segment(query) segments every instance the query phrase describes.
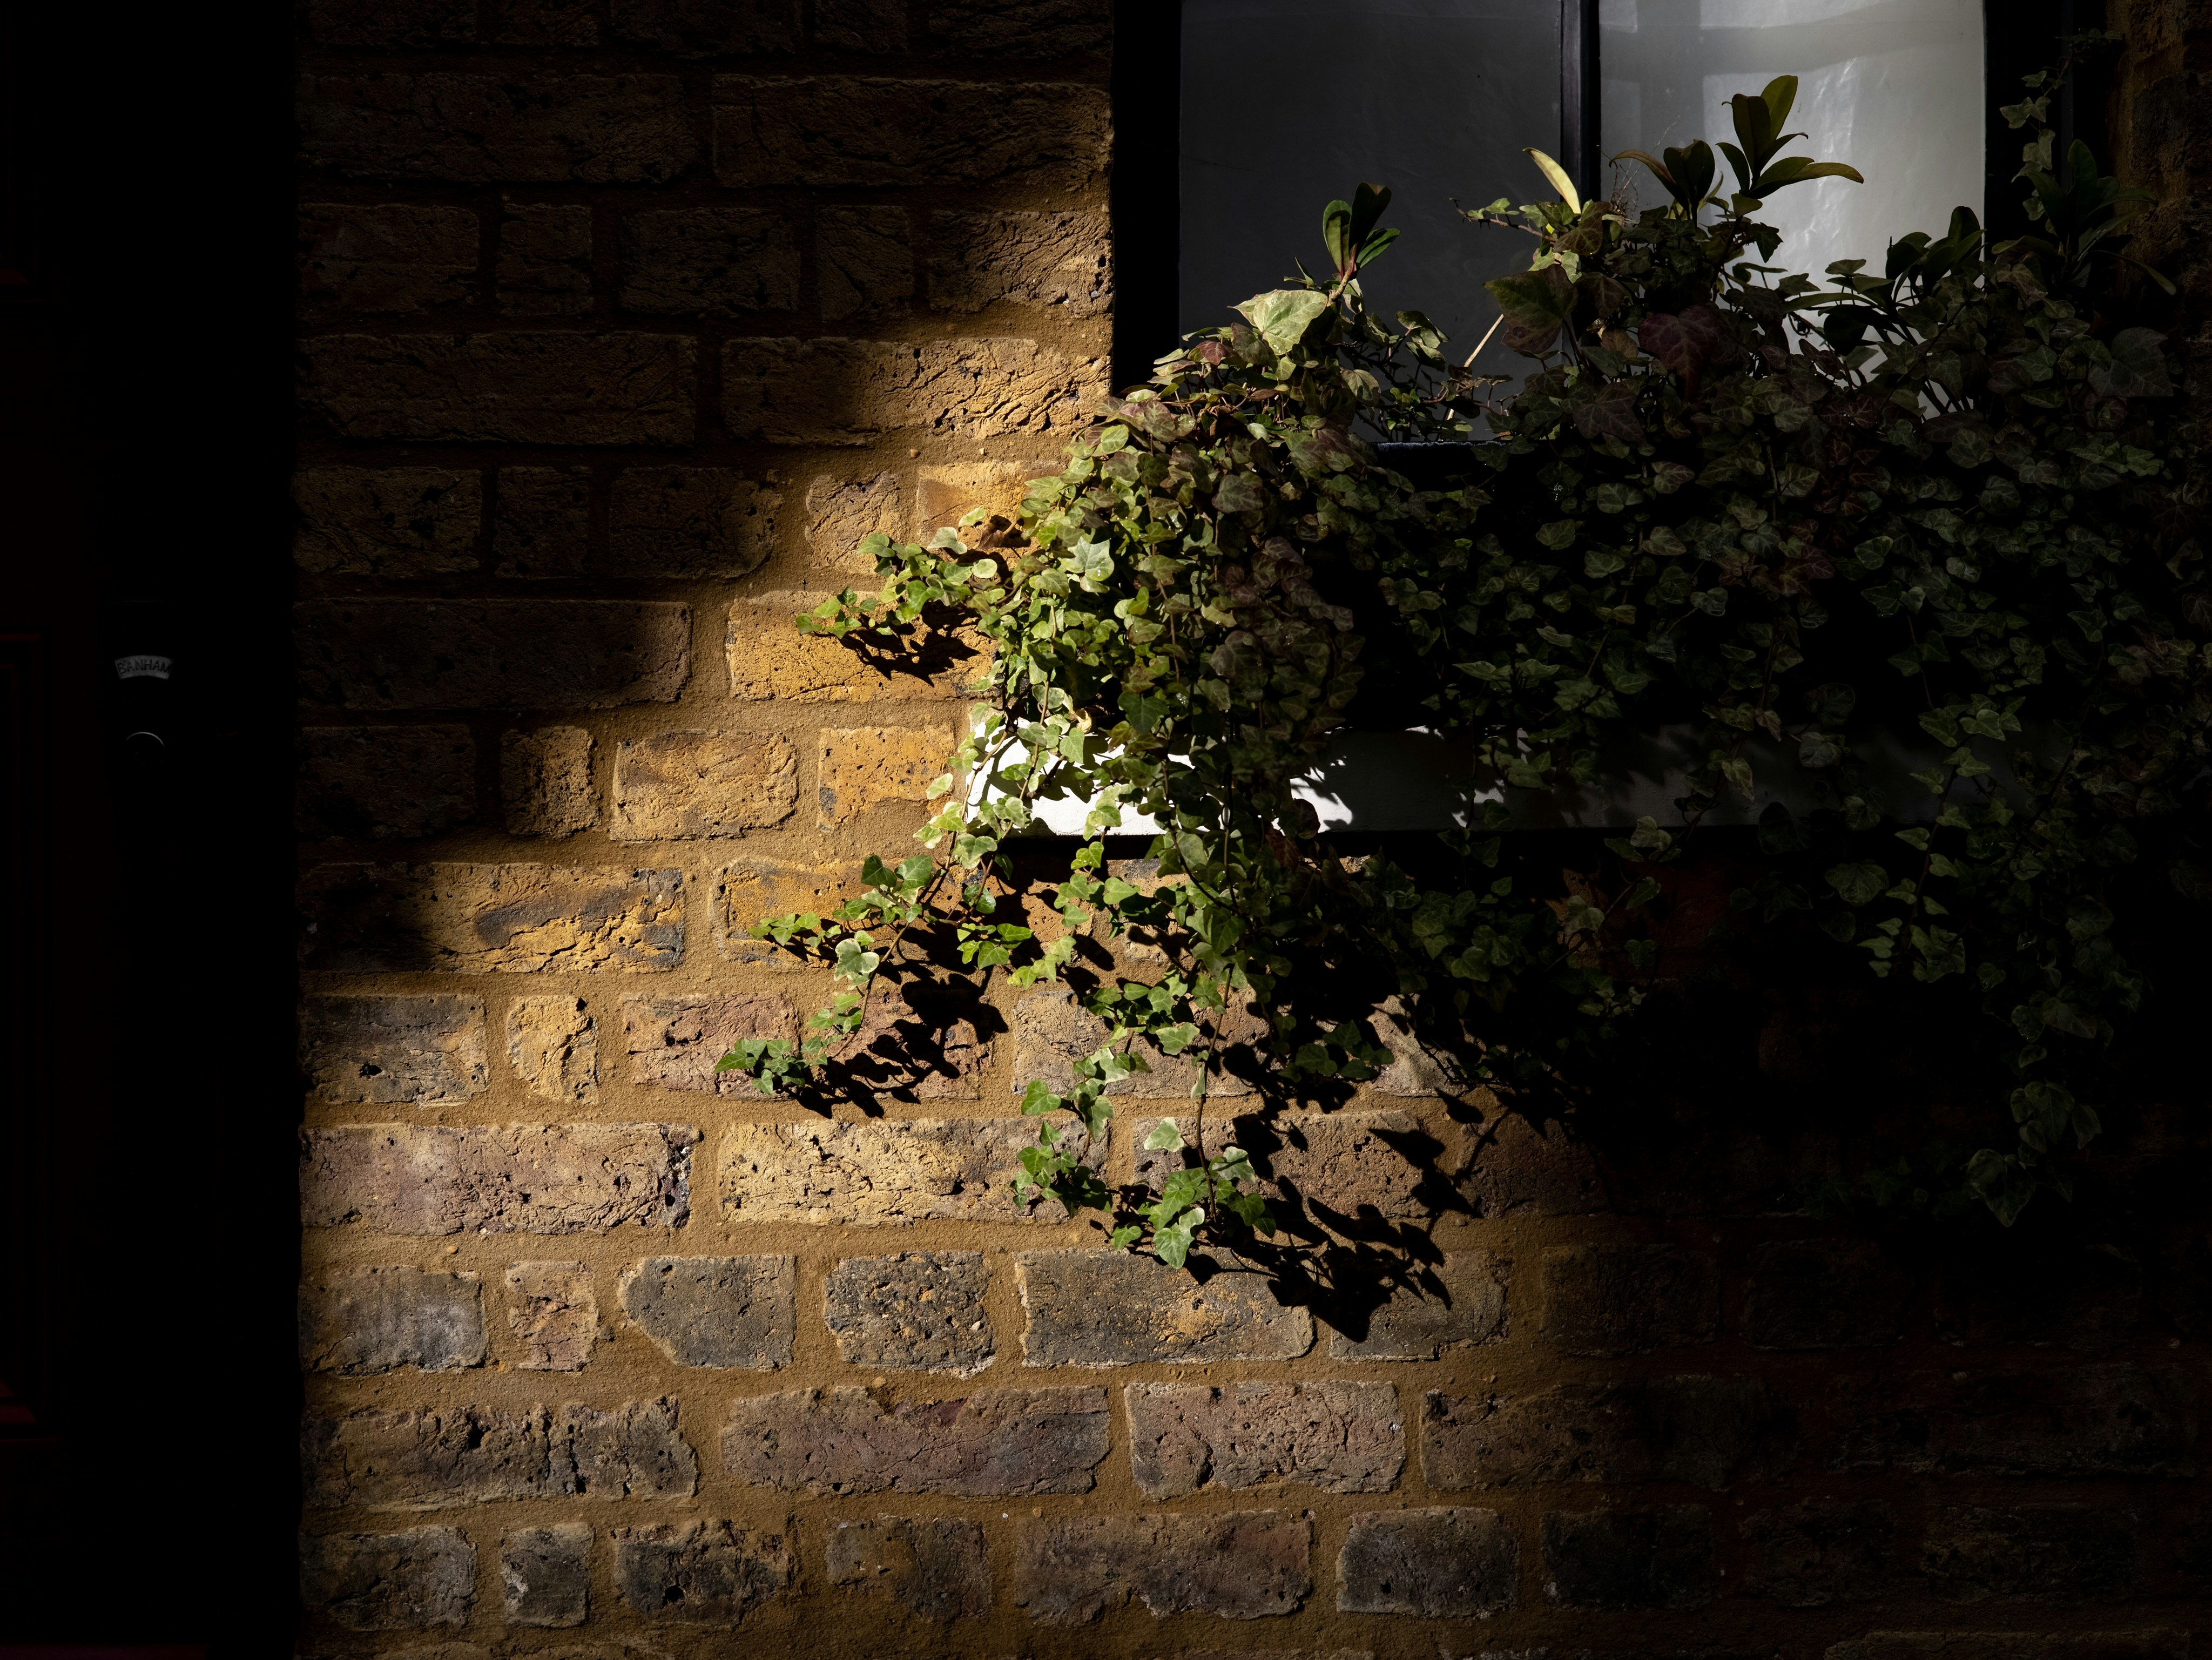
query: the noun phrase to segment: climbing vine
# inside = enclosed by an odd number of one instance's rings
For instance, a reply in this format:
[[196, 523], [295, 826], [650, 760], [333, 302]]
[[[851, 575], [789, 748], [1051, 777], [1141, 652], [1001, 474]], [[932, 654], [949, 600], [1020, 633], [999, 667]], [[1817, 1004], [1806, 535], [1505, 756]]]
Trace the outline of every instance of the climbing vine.
[[[1671, 1005], [1686, 970], [1670, 958], [1671, 881], [1706, 822], [1729, 804], [1775, 797], [1757, 814], [1758, 869], [1730, 893], [1720, 931], [1742, 952], [1838, 952], [1875, 977], [1963, 988], [1975, 1011], [1956, 1037], [1985, 1087], [1991, 1134], [1951, 1177], [2008, 1223], [2099, 1133], [2117, 1048], [2156, 995], [2142, 946], [2170, 906], [2212, 897], [2200, 824], [2212, 695], [2212, 599], [2200, 542], [2199, 435], [2176, 394], [2177, 361], [2141, 310], [2172, 285], [2125, 254], [2126, 222], [2144, 196], [2100, 174], [2086, 145], [2054, 158], [2047, 112], [2065, 64], [2014, 106], [2033, 234], [1994, 246], [1970, 211], [1816, 277], [1788, 271], [1762, 205], [1784, 187], [1847, 188], [1850, 167], [1785, 154], [1795, 79], [1730, 100], [1734, 142], [1631, 155], [1665, 199], [1583, 201], [1558, 167], [1531, 151], [1557, 198], [1467, 216], [1527, 239], [1528, 266], [1491, 283], [1510, 344], [1534, 364], [1517, 389], [1473, 375], [1421, 313], [1373, 314], [1359, 277], [1388, 246], [1387, 192], [1364, 187], [1324, 214], [1327, 265], [1182, 344], [1145, 386], [1108, 403], [1010, 522], [978, 516], [920, 546], [870, 537], [880, 589], [838, 594], [799, 625], [878, 651], [918, 651], [960, 630], [981, 645], [980, 697], [911, 856], [866, 861], [858, 897], [828, 913], [770, 919], [760, 934], [831, 970], [840, 988], [799, 1039], [742, 1042], [721, 1063], [775, 1091], [817, 1085], [861, 1035], [882, 987], [915, 979], [1072, 981], [1103, 1037], [1060, 1090], [1030, 1080], [1021, 1109], [1040, 1121], [1019, 1181], [1177, 1265], [1199, 1237], [1233, 1245], [1276, 1228], [1246, 1153], [1208, 1140], [1202, 1119], [1243, 1033], [1257, 1032], [1264, 1088], [1287, 1093], [1365, 1079], [1418, 1044], [1463, 1088], [1534, 1091]], [[1349, 857], [1296, 788], [1349, 727], [1419, 723], [1451, 739], [1491, 791], [1461, 830]], [[1609, 750], [1663, 727], [1688, 736], [1676, 812], [1608, 839], [1595, 867], [1562, 885], [1513, 854], [1516, 802], [1599, 783]], [[1094, 1167], [1118, 1082], [1175, 1057], [1191, 1072], [1193, 1107], [1146, 1144], [1185, 1159], [1157, 1185], [1110, 1189]], [[1073, 801], [1085, 827], [1066, 873], [1027, 911], [1012, 855], [1046, 803]], [[1454, 447], [1445, 483], [1422, 488], [1384, 460], [1373, 435]], [[1146, 877], [1108, 865], [1106, 836], [1154, 826]]]

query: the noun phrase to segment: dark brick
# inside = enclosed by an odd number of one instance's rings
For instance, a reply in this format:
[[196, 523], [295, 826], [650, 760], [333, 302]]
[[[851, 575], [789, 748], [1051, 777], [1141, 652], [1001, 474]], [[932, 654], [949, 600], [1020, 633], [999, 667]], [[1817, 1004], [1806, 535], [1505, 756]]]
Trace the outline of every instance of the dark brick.
[[580, 445], [689, 445], [696, 436], [696, 343], [684, 336], [570, 331], [455, 334], [326, 335], [302, 341], [301, 404], [342, 437], [368, 440]]
[[331, 1102], [416, 1105], [461, 1101], [489, 1089], [488, 1046], [484, 1006], [475, 997], [426, 996], [312, 997], [301, 1003], [300, 1059], [313, 1093]]
[[607, 573], [623, 576], [734, 578], [751, 573], [773, 554], [781, 496], [777, 491], [730, 469], [657, 467], [629, 469], [617, 475], [611, 489]]
[[792, 51], [798, 44], [798, 8], [794, 0], [611, 0], [610, 15], [614, 33], [618, 37], [684, 58]]
[[690, 613], [684, 605], [665, 602], [573, 600], [443, 601], [336, 599], [304, 602], [295, 609], [301, 695], [309, 702], [374, 711], [424, 708], [601, 708], [641, 702], [674, 702], [688, 670]]
[[884, 1493], [1012, 1496], [1091, 1491], [1094, 1469], [1109, 1450], [1110, 1418], [1105, 1389], [1089, 1388], [982, 1390], [963, 1400], [902, 1402], [888, 1408], [866, 1389], [799, 1390], [741, 1399], [723, 1432], [723, 1461], [732, 1472], [755, 1486], [842, 1494]]
[[652, 1087], [714, 1093], [751, 1100], [762, 1099], [759, 1085], [741, 1072], [717, 1073], [716, 1063], [740, 1039], [761, 1037], [790, 1038], [798, 1036], [797, 1018], [789, 1002], [780, 996], [738, 994], [720, 996], [687, 995], [656, 999], [629, 998], [623, 1003], [623, 1032], [629, 1082]]
[[478, 474], [438, 468], [320, 467], [303, 470], [293, 477], [293, 499], [300, 516], [293, 548], [297, 566], [315, 574], [368, 575], [401, 579], [434, 575], [476, 569], [482, 515], [482, 489]]
[[563, 1628], [583, 1625], [588, 1614], [590, 1580], [588, 1560], [592, 1529], [586, 1524], [574, 1523], [516, 1530], [502, 1538], [501, 1554], [505, 1617], [509, 1625], [545, 1628]]
[[472, 40], [475, 37], [476, 9], [471, 0], [307, 0], [305, 11], [309, 33], [315, 41], [325, 46], [385, 47], [422, 46]]
[[699, 1136], [690, 1127], [654, 1124], [457, 1126], [351, 1125], [302, 1131], [301, 1213], [307, 1227], [360, 1226], [370, 1232], [434, 1237], [467, 1231], [557, 1234], [600, 1231], [623, 1225], [680, 1227], [689, 1218], [690, 1150]]
[[578, 468], [506, 468], [499, 471], [492, 532], [492, 549], [498, 576], [530, 580], [558, 580], [584, 575], [589, 556], [589, 471]]
[[449, 863], [419, 866], [329, 865], [314, 867], [301, 881], [300, 904], [306, 923], [300, 962], [305, 970], [354, 972], [529, 972], [610, 969], [634, 971], [673, 969], [681, 959], [684, 943], [680, 871], [522, 865], [477, 866]]
[[1861, 1639], [1837, 1644], [1827, 1649], [1824, 1660], [2187, 1660], [2191, 1646], [2186, 1628], [2174, 1627], [2100, 1633], [1965, 1632], [1875, 1631]]
[[840, 51], [867, 54], [903, 54], [908, 46], [908, 6], [904, 0], [816, 0], [811, 36], [816, 46]]
[[594, 741], [587, 728], [553, 725], [528, 733], [512, 730], [501, 733], [501, 786], [505, 824], [509, 836], [563, 838], [597, 825], [600, 818], [598, 795], [592, 782], [591, 759]]
[[1147, 1498], [1181, 1498], [1202, 1490], [1239, 1490], [1273, 1482], [1306, 1483], [1327, 1493], [1382, 1492], [1394, 1487], [1405, 1459], [1405, 1435], [1395, 1389], [1387, 1384], [1319, 1379], [1309, 1382], [1244, 1382], [1223, 1387], [1177, 1383], [1131, 1384], [1123, 1392], [1130, 1426], [1132, 1472], [1137, 1487]]
[[1019, 1253], [1017, 1258], [1018, 1280], [1026, 1321], [1023, 1339], [1025, 1365], [1103, 1367], [1161, 1362], [1204, 1363], [1227, 1359], [1291, 1359], [1304, 1354], [1312, 1346], [1314, 1327], [1307, 1309], [1279, 1302], [1269, 1280], [1257, 1274], [1216, 1273], [1202, 1280], [1146, 1256], [1092, 1248]]
[[1324, 1323], [1334, 1323], [1328, 1342], [1332, 1359], [1389, 1361], [1434, 1359], [1458, 1347], [1503, 1341], [1506, 1334], [1504, 1264], [1485, 1251], [1447, 1252], [1439, 1262], [1413, 1271], [1407, 1281], [1391, 1287], [1389, 1300], [1364, 1313], [1364, 1326], [1354, 1335], [1355, 1323], [1347, 1309], [1322, 1314]]
[[587, 46], [598, 44], [600, 37], [589, 0], [489, 0], [490, 40], [504, 45]]
[[1753, 1378], [1687, 1376], [1613, 1383], [1570, 1383], [1517, 1398], [1427, 1393], [1422, 1415], [1422, 1462], [1429, 1486], [1444, 1491], [1575, 1481], [1672, 1481], [1721, 1489], [1736, 1481], [1778, 1481], [1795, 1464], [1800, 1445], [1796, 1415], [1767, 1383]]
[[915, 272], [910, 238], [910, 216], [903, 207], [823, 207], [817, 213], [817, 244], [821, 314], [825, 324], [856, 316], [877, 316], [902, 309], [914, 295]]
[[474, 814], [476, 798], [474, 743], [467, 727], [439, 725], [424, 727], [306, 727], [300, 730], [301, 763], [295, 802], [295, 828], [302, 836], [323, 838], [400, 838], [435, 835], [465, 821]]
[[1886, 1377], [1848, 1379], [1838, 1384], [1831, 1416], [1840, 1427], [1830, 1468], [1871, 1473], [1887, 1469], [2007, 1475], [2184, 1475], [2195, 1474], [2196, 1393], [2180, 1370], [2115, 1363], [2054, 1371], [1899, 1374]]
[[1424, 1619], [1486, 1618], [1512, 1608], [1517, 1601], [1518, 1541], [1510, 1523], [1495, 1512], [1472, 1509], [1429, 1508], [1354, 1515], [1340, 1555], [1337, 1608], [1342, 1612], [1407, 1615]]
[[613, 1529], [616, 1584], [632, 1608], [649, 1620], [733, 1627], [749, 1613], [789, 1587], [798, 1574], [793, 1553], [783, 1535], [735, 1528], [729, 1521], [703, 1521]]
[[[1394, 1219], [1423, 1216], [1431, 1209], [1423, 1187], [1425, 1170], [1440, 1147], [1407, 1112], [1386, 1110], [1210, 1117], [1205, 1128], [1209, 1158], [1231, 1144], [1245, 1149], [1261, 1177], [1256, 1189], [1273, 1201], [1292, 1205], [1322, 1219], [1371, 1214]], [[1137, 1145], [1135, 1177], [1157, 1188], [1170, 1171], [1193, 1161], [1191, 1149], [1146, 1152], [1143, 1148], [1158, 1120], [1146, 1118], [1131, 1125]], [[1156, 1066], [1152, 1073], [1139, 1075], [1135, 1093], [1188, 1095], [1182, 1067]], [[1017, 1063], [1018, 1076], [1045, 1076], [1059, 1086], [1044, 1067], [1030, 1071]], [[1032, 999], [1018, 1006], [1018, 1011], [1044, 1000]], [[1017, 1012], [1018, 1039], [1024, 1026]]]
[[571, 315], [588, 312], [592, 307], [592, 209], [580, 205], [508, 204], [500, 228], [495, 296], [501, 311], [510, 315]]
[[626, 1403], [610, 1412], [579, 1403], [511, 1409], [471, 1407], [416, 1411], [369, 1408], [337, 1419], [308, 1419], [301, 1434], [307, 1503], [311, 1507], [434, 1509], [486, 1501], [577, 1496], [601, 1499], [688, 1497], [697, 1488], [696, 1456], [678, 1432], [678, 1403], [665, 1399]]
[[298, 261], [301, 296], [309, 307], [346, 313], [406, 313], [465, 302], [478, 265], [478, 219], [466, 208], [403, 204], [311, 204], [300, 208]]
[[637, 213], [625, 220], [620, 305], [626, 309], [647, 313], [726, 316], [749, 312], [792, 310], [799, 304], [800, 259], [788, 214], [732, 207]]
[[1311, 1523], [1302, 1516], [1274, 1511], [1186, 1515], [1052, 1517], [1024, 1523], [1018, 1538], [1014, 1569], [1015, 1602], [1041, 1624], [1083, 1626], [1137, 1599], [1156, 1616], [1194, 1611], [1235, 1620], [1293, 1614], [1310, 1591]]
[[1048, 59], [1106, 53], [1112, 45], [1113, 9], [1110, 0], [931, 0], [927, 15], [927, 31], [951, 52], [996, 58], [1009, 57]]
[[1749, 1559], [1744, 1593], [1798, 1608], [1875, 1600], [1895, 1590], [1895, 1523], [1888, 1504], [1877, 1500], [1854, 1502], [1821, 1499], [1785, 1508], [1755, 1511], [1743, 1519], [1740, 1530]]
[[1592, 1150], [1556, 1121], [1534, 1121], [1513, 1110], [1493, 1107], [1483, 1122], [1469, 1131], [1456, 1164], [1455, 1179], [1461, 1193], [1487, 1218], [1522, 1212], [1540, 1216], [1589, 1214], [1613, 1208], [1602, 1173]]
[[1595, 1610], [1686, 1609], [1705, 1606], [1714, 1596], [1713, 1542], [1710, 1511], [1700, 1506], [1681, 1506], [1655, 1512], [1608, 1511], [1547, 1513], [1542, 1519], [1542, 1550], [1551, 1600], [1564, 1606]]
[[642, 1260], [622, 1275], [618, 1291], [624, 1315], [672, 1361], [688, 1366], [771, 1370], [791, 1364], [795, 1327], [796, 1259], [788, 1256], [657, 1257]]
[[1079, 191], [1103, 178], [1109, 146], [1109, 101], [1103, 88], [1080, 85], [885, 79], [835, 76], [781, 80], [727, 75], [714, 82], [714, 166], [720, 184], [738, 189], [804, 184], [813, 187], [1012, 185]]
[[867, 446], [890, 432], [916, 429], [968, 441], [1020, 435], [1041, 439], [1062, 435], [1081, 423], [1085, 400], [1105, 386], [1103, 361], [1077, 359], [1029, 339], [988, 337], [892, 342], [835, 338], [736, 338], [723, 347], [723, 419], [733, 435], [789, 445]]
[[1946, 1601], [1972, 1602], [1994, 1598], [2067, 1603], [2125, 1599], [2136, 1587], [2139, 1554], [2137, 1519], [2133, 1514], [2102, 1506], [2062, 1505], [1992, 1508], [1954, 1505], [1936, 1509], [1929, 1523], [1919, 1563], [1932, 1593]]
[[308, 76], [300, 83], [298, 110], [305, 161], [350, 176], [428, 179], [471, 184], [666, 182], [691, 164], [697, 153], [678, 76], [635, 74], [532, 78], [434, 72]]
[[1570, 1354], [1609, 1356], [1713, 1341], [1718, 1328], [1719, 1286], [1717, 1263], [1709, 1253], [1667, 1245], [1563, 1245], [1545, 1248], [1540, 1263], [1545, 1304], [1540, 1329], [1546, 1346]]
[[392, 1534], [301, 1535], [300, 1541], [301, 1598], [309, 1611], [348, 1629], [374, 1631], [463, 1625], [467, 1621], [474, 1594], [475, 1551], [465, 1535], [453, 1528], [428, 1528]]
[[1911, 1280], [1876, 1243], [1847, 1239], [1810, 1239], [1763, 1243], [1752, 1251], [1743, 1317], [1746, 1339], [1754, 1347], [1778, 1350], [1879, 1347], [1899, 1340]]
[[524, 1351], [517, 1367], [523, 1371], [577, 1371], [588, 1364], [592, 1347], [601, 1335], [592, 1276], [588, 1266], [579, 1262], [534, 1261], [511, 1264], [504, 1274], [509, 1327]]
[[972, 313], [1003, 301], [1077, 318], [1101, 315], [1111, 311], [1113, 295], [1111, 226], [1106, 215], [1085, 212], [979, 214], [939, 210], [930, 218], [929, 299], [931, 308]]
[[987, 1368], [995, 1357], [994, 1333], [984, 1304], [989, 1279], [980, 1251], [913, 1252], [841, 1260], [830, 1273], [825, 1282], [825, 1317], [845, 1364], [896, 1370], [935, 1371], [968, 1377]]
[[1946, 1262], [1936, 1277], [1934, 1310], [1938, 1336], [1971, 1347], [2008, 1345], [2060, 1346], [2080, 1350], [2108, 1350], [2125, 1341], [2140, 1329], [2145, 1312], [2142, 1264], [2111, 1248], [2051, 1245], [2033, 1246], [2008, 1239], [2008, 1250], [1988, 1250]]
[[884, 1517], [872, 1522], [839, 1522], [827, 1534], [825, 1555], [832, 1585], [881, 1590], [917, 1617], [939, 1621], [984, 1616], [990, 1610], [991, 1590], [988, 1556], [981, 1528], [973, 1521], [953, 1518], [908, 1518]]
[[436, 1371], [482, 1366], [487, 1357], [479, 1276], [392, 1266], [330, 1270], [319, 1283], [300, 1287], [298, 1316], [301, 1370], [355, 1375], [386, 1372], [404, 1365]]

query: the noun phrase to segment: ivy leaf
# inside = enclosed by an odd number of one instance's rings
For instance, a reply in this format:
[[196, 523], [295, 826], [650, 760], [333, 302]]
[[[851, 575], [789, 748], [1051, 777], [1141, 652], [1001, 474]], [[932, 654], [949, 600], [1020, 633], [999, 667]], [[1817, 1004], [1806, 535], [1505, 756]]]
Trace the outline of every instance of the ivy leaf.
[[1638, 329], [1638, 344], [1644, 351], [1677, 374], [1694, 396], [1703, 368], [1729, 356], [1733, 348], [1722, 318], [1708, 306], [1692, 305], [1676, 313], [1656, 313], [1645, 318]]
[[1146, 1151], [1171, 1151], [1183, 1146], [1183, 1137], [1174, 1117], [1163, 1117], [1148, 1134], [1142, 1145]]
[[2173, 390], [2162, 350], [2166, 337], [2149, 328], [2136, 327], [2121, 331], [2110, 344], [2111, 362], [2091, 369], [2088, 378], [2092, 388], [2108, 396], [2127, 398], [2172, 396]]
[[1277, 355], [1290, 356], [1316, 319], [1332, 308], [1328, 295], [1315, 289], [1284, 289], [1255, 296], [1235, 308], [1248, 319]]
[[1856, 907], [1869, 903], [1890, 885], [1889, 873], [1881, 865], [1870, 862], [1838, 864], [1825, 873], [1825, 879], [1847, 904]]
[[1576, 301], [1576, 289], [1562, 267], [1553, 264], [1540, 270], [1493, 279], [1485, 285], [1498, 304], [1505, 323], [1507, 345], [1523, 355], [1541, 358], [1554, 349], [1560, 330], [1572, 315]]

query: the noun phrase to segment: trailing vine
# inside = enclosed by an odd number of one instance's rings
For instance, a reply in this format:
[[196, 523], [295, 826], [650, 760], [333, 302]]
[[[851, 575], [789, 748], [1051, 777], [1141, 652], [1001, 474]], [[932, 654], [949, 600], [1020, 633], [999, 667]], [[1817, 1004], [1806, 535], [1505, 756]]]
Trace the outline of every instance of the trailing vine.
[[[1774, 265], [1781, 237], [1756, 216], [1775, 190], [1857, 174], [1784, 151], [1795, 79], [1731, 100], [1735, 143], [1695, 144], [1634, 160], [1667, 199], [1583, 201], [1546, 157], [1557, 199], [1468, 215], [1533, 240], [1528, 267], [1492, 283], [1510, 342], [1536, 366], [1509, 397], [1455, 362], [1425, 316], [1369, 311], [1359, 274], [1388, 247], [1387, 192], [1365, 186], [1325, 213], [1326, 269], [1245, 302], [1233, 325], [1193, 336], [1069, 447], [1063, 471], [1033, 482], [1016, 523], [976, 517], [920, 546], [868, 538], [881, 588], [838, 594], [799, 624], [875, 650], [909, 650], [958, 626], [987, 653], [981, 696], [910, 857], [866, 861], [858, 897], [826, 915], [772, 918], [761, 935], [829, 968], [840, 988], [799, 1039], [743, 1042], [721, 1063], [775, 1091], [817, 1086], [860, 1037], [881, 986], [921, 977], [1028, 987], [1072, 977], [1103, 1035], [1061, 1091], [1029, 1081], [1021, 1109], [1041, 1121], [1019, 1182], [1178, 1266], [1199, 1237], [1236, 1247], [1276, 1228], [1244, 1152], [1208, 1146], [1202, 1116], [1247, 1024], [1261, 1033], [1262, 1088], [1283, 1096], [1372, 1078], [1409, 1043], [1427, 1048], [1467, 1089], [1538, 1091], [1668, 1003], [1688, 972], [1668, 931], [1686, 852], [1728, 803], [1786, 794], [1758, 814], [1759, 871], [1730, 894], [1723, 931], [1736, 953], [1841, 952], [1878, 977], [1958, 990], [1978, 1012], [1963, 1032], [1996, 1129], [1954, 1182], [2009, 1223], [2099, 1132], [2115, 1046], [2154, 994], [2143, 949], [2165, 904], [2212, 897], [2200, 825], [2212, 683], [2197, 431], [2175, 396], [2178, 364], [2130, 296], [2171, 285], [2125, 258], [2125, 220], [2144, 198], [2099, 174], [2086, 145], [2056, 164], [2046, 112], [2063, 65], [2015, 106], [2034, 234], [1994, 246], [1970, 212], [1814, 278]], [[1295, 788], [1348, 727], [1419, 724], [1446, 735], [1497, 793], [1462, 830], [1347, 857]], [[1662, 727], [1694, 737], [1672, 824], [1645, 817], [1569, 883], [1516, 853], [1515, 803], [1599, 783], [1611, 749]], [[1118, 1083], [1170, 1057], [1191, 1066], [1194, 1122], [1165, 1120], [1146, 1147], [1185, 1154], [1159, 1186], [1109, 1189], [1094, 1168]], [[1048, 801], [1088, 804], [1068, 872], [1025, 913], [1011, 854]], [[1445, 487], [1419, 488], [1369, 441], [1373, 433], [1459, 447]], [[1152, 824], [1157, 883], [1110, 867], [1104, 841], [1139, 815]], [[1925, 1180], [1874, 1171], [1863, 1190], [1880, 1201]]]

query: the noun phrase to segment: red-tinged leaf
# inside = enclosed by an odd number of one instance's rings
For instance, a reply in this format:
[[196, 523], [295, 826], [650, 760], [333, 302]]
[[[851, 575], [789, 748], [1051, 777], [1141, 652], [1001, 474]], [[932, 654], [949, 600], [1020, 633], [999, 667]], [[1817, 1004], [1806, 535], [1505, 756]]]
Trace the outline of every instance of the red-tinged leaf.
[[1699, 305], [1686, 307], [1680, 313], [1652, 313], [1639, 325], [1638, 342], [1644, 350], [1679, 375], [1693, 393], [1702, 368], [1729, 356], [1732, 347], [1721, 317], [1710, 307]]

